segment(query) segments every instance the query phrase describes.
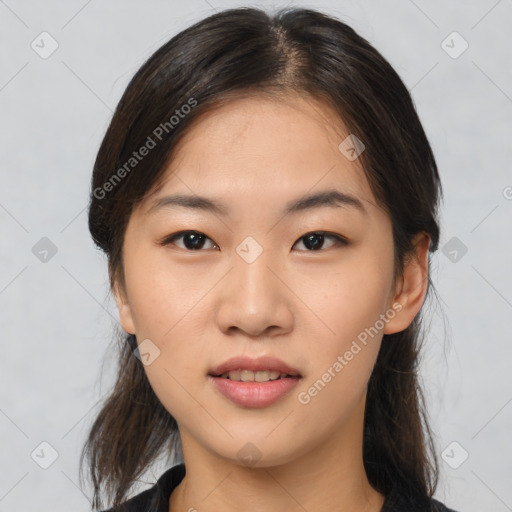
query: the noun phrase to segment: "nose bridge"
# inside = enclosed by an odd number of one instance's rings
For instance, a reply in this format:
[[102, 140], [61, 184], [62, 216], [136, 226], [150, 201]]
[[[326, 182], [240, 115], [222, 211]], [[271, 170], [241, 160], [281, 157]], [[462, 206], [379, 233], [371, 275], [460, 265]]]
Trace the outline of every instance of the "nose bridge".
[[237, 281], [237, 286], [246, 296], [250, 301], [255, 300], [262, 296], [268, 302], [273, 294], [276, 290], [276, 278], [273, 272], [269, 268], [277, 267], [278, 263], [277, 256], [267, 244], [265, 246], [252, 236], [248, 236], [236, 247], [236, 254], [234, 260], [234, 277]]
[[246, 237], [236, 248], [233, 258], [232, 270], [227, 277], [228, 281], [221, 296], [218, 312], [219, 327], [225, 331], [234, 327], [254, 336], [261, 335], [268, 327], [290, 328], [292, 321], [292, 315], [287, 304], [286, 287], [276, 275], [280, 266], [279, 258], [276, 252], [266, 248], [253, 237]]

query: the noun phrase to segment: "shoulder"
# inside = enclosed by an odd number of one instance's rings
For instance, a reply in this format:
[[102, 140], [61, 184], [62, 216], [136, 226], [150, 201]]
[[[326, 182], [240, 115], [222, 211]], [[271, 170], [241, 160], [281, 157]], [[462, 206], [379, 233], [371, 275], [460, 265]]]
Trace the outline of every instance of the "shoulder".
[[407, 490], [399, 485], [395, 485], [391, 492], [387, 495], [383, 506], [381, 512], [457, 512], [435, 499], [426, 497]]
[[185, 476], [185, 465], [181, 463], [170, 468], [164, 472], [153, 486], [132, 497], [120, 505], [103, 511], [104, 512], [168, 512], [169, 502], [169, 498], [174, 489], [176, 488]]

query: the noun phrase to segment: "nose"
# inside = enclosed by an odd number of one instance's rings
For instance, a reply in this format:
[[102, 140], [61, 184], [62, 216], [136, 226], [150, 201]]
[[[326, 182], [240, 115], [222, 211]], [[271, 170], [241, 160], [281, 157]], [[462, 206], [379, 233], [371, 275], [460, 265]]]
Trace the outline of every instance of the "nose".
[[224, 285], [221, 289], [216, 309], [216, 318], [219, 329], [227, 335], [241, 332], [250, 337], [262, 337], [282, 335], [289, 332], [293, 329], [294, 317], [291, 303], [293, 295], [287, 282], [287, 275], [283, 270], [284, 266], [279, 264], [269, 251], [264, 250], [254, 261], [248, 262], [236, 252], [233, 258], [233, 267], [224, 280]]

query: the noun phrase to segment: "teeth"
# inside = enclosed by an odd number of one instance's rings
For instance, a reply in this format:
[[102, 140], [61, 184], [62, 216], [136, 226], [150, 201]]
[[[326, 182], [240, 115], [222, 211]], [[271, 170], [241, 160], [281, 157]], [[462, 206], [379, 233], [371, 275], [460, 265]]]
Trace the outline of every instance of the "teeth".
[[283, 378], [288, 375], [285, 373], [281, 373], [277, 371], [270, 370], [262, 371], [258, 371], [254, 372], [249, 370], [236, 370], [224, 374], [220, 377], [227, 378], [234, 381], [251, 382], [255, 381], [258, 382], [266, 382], [270, 380], [276, 380], [279, 378]]

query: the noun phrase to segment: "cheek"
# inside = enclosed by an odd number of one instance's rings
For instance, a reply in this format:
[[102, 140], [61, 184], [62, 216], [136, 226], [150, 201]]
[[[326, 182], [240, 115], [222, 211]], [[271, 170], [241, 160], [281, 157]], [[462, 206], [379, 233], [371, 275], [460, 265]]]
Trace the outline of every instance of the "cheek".
[[[386, 313], [386, 304], [390, 283], [390, 274], [375, 257], [373, 258], [360, 258], [358, 262], [339, 269], [329, 277], [325, 276], [318, 283], [320, 292], [310, 296], [311, 300], [308, 304], [317, 318], [310, 323], [311, 329], [303, 350], [311, 355], [311, 371], [306, 384], [308, 389], [318, 381], [318, 396], [323, 395], [319, 402], [339, 399], [341, 393], [347, 399], [364, 391], [378, 354], [382, 337], [383, 324], [382, 315]], [[316, 396], [315, 388], [311, 390], [310, 396]]]
[[316, 315], [322, 320], [326, 327], [325, 334], [333, 340], [340, 340], [335, 345], [337, 349], [343, 348], [344, 344], [355, 338], [361, 333], [375, 325], [381, 314], [385, 312], [391, 281], [390, 273], [381, 263], [367, 259], [360, 258], [358, 262], [351, 265], [346, 265], [328, 276], [323, 277], [319, 290], [309, 304]]
[[346, 276], [343, 284], [332, 285], [329, 294], [323, 294], [318, 309], [319, 315], [328, 328], [321, 327], [322, 335], [313, 333], [303, 347], [304, 352], [310, 355], [308, 374], [297, 393], [297, 402], [319, 422], [327, 432], [348, 420], [363, 398], [380, 348], [382, 337], [382, 329], [376, 329], [375, 325], [381, 315], [384, 292], [372, 286], [370, 290], [357, 279], [357, 275]]
[[145, 253], [134, 251], [126, 261], [125, 266], [126, 284], [130, 301], [130, 307], [137, 331], [138, 337], [148, 337], [152, 339], [158, 344], [165, 344], [179, 332], [183, 323], [190, 323], [189, 316], [192, 311], [195, 315], [197, 306], [201, 309], [200, 303], [208, 283], [201, 283], [197, 273], [191, 273], [183, 272], [183, 268], [177, 269], [166, 260], [164, 252], [156, 252], [146, 251]]
[[177, 272], [161, 254], [153, 254], [132, 249], [125, 261], [125, 277], [131, 311], [135, 326], [139, 344], [145, 340], [150, 340], [151, 363], [144, 366], [147, 377], [157, 396], [171, 414], [175, 413], [180, 417], [180, 412], [186, 413], [194, 404], [189, 395], [196, 388], [198, 371], [203, 371], [205, 351], [204, 344], [209, 340], [204, 334], [204, 326], [209, 310], [205, 289], [210, 289], [212, 285], [204, 282], [197, 273]]

